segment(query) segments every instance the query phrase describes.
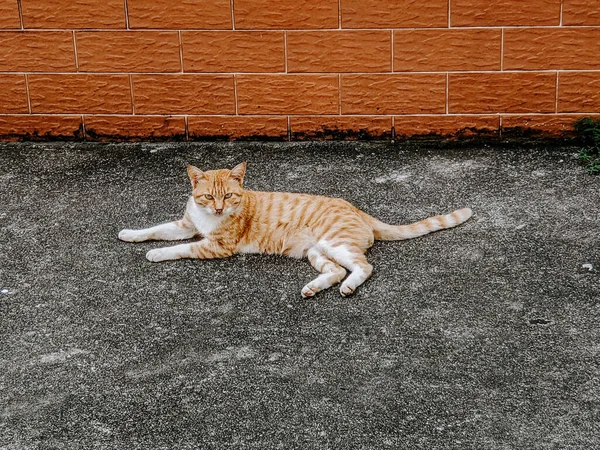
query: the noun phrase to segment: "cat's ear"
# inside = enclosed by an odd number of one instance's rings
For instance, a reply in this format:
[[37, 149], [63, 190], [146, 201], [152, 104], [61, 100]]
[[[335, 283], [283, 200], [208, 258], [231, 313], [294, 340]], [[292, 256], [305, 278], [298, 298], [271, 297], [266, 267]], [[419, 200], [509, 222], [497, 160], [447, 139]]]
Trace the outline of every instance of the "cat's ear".
[[246, 162], [242, 162], [233, 168], [231, 171], [230, 177], [238, 181], [241, 185], [243, 182], [247, 164]]
[[187, 169], [188, 175], [192, 184], [192, 187], [195, 188], [199, 180], [205, 177], [204, 173], [198, 168], [189, 164], [186, 165]]

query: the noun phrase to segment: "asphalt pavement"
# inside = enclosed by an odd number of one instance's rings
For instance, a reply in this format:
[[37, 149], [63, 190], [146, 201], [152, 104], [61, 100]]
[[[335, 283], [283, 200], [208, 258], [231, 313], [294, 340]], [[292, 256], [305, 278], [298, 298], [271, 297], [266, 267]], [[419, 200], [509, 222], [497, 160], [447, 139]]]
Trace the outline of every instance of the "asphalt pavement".
[[[0, 144], [0, 450], [45, 449], [592, 449], [600, 446], [600, 177], [586, 174], [573, 145], [471, 146], [450, 149], [440, 145], [343, 142], [265, 143], [24, 143]], [[377, 242], [368, 254], [374, 276], [346, 299], [334, 288], [303, 300], [300, 289], [317, 274], [308, 262], [278, 256], [242, 255], [211, 261], [190, 260], [150, 263], [144, 258], [147, 250], [165, 245], [159, 242], [127, 243], [117, 240], [119, 229], [145, 227], [181, 217], [190, 188], [185, 163], [208, 169], [230, 167], [247, 160], [246, 186], [250, 189], [303, 192], [344, 198], [383, 221], [400, 224], [470, 206], [475, 215], [462, 226], [402, 242]]]

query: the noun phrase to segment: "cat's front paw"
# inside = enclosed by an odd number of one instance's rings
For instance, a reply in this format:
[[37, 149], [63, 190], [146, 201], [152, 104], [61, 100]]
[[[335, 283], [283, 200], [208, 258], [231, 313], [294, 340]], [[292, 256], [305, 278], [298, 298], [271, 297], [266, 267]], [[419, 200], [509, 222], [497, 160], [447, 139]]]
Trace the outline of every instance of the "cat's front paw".
[[124, 229], [119, 232], [118, 237], [120, 240], [128, 242], [139, 242], [145, 240], [142, 234], [137, 230], [128, 229]]
[[157, 248], [159, 249], [154, 249], [147, 252], [146, 257], [149, 261], [154, 262], [159, 262], [172, 259], [174, 259], [168, 255], [168, 249], [162, 248]]

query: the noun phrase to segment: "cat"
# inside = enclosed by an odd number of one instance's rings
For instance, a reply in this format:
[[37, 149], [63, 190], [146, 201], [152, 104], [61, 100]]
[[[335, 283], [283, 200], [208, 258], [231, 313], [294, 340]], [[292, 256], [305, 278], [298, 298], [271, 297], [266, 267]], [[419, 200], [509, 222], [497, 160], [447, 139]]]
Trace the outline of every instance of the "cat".
[[[185, 213], [182, 219], [141, 230], [123, 229], [118, 235], [119, 239], [129, 242], [138, 242], [148, 240], [181, 240], [202, 236], [198, 241], [150, 250], [146, 255], [148, 260], [154, 262], [184, 258], [222, 258], [238, 253], [280, 254], [298, 258], [307, 258], [320, 275], [302, 288], [301, 295], [307, 298], [342, 281], [340, 292], [342, 296], [350, 296], [371, 274], [373, 269], [365, 257], [366, 250], [372, 246], [375, 240], [400, 240], [414, 238], [439, 230], [454, 227], [468, 220], [473, 212], [468, 208], [460, 209], [450, 214], [432, 217], [407, 225], [388, 225], [374, 218], [342, 199], [296, 193], [246, 191], [242, 186], [247, 166], [245, 161], [230, 170], [226, 169], [204, 171], [187, 164], [187, 172], [192, 185], [192, 193], [187, 202]], [[348, 269], [351, 273], [344, 281]]]

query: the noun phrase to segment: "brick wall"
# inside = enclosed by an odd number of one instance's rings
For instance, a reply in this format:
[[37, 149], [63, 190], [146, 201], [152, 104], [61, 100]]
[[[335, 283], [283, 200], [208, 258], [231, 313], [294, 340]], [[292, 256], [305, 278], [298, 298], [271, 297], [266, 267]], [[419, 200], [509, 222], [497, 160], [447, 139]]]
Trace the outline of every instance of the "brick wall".
[[434, 134], [448, 135], [538, 133], [553, 135], [569, 133], [576, 118], [600, 113], [600, 0], [136, 0], [0, 0], [0, 138], [178, 138], [182, 139], [258, 137], [279, 139], [388, 137]]

